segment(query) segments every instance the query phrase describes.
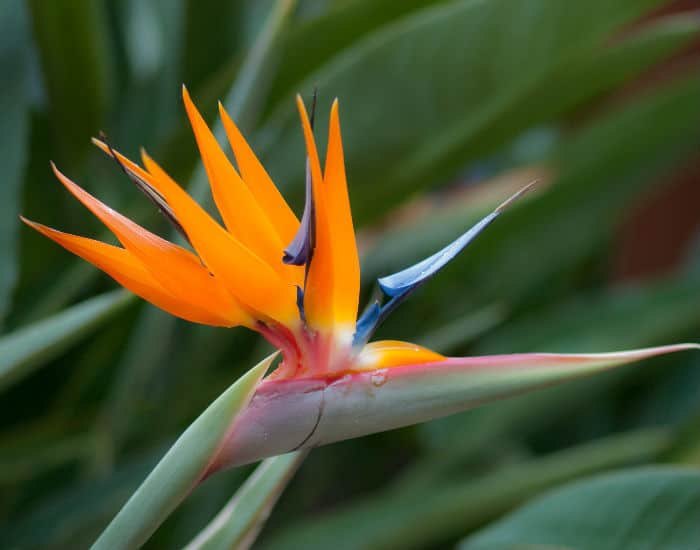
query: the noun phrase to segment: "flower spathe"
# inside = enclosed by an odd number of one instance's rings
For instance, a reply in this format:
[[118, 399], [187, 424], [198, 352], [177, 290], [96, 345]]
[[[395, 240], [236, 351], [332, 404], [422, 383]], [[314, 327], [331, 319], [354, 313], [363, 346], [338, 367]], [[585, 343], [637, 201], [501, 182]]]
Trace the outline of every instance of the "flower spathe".
[[236, 464], [292, 450], [427, 420], [506, 395], [651, 356], [698, 347], [688, 344], [604, 354], [525, 354], [450, 359], [416, 344], [393, 340], [368, 342], [378, 324], [411, 294], [460, 253], [527, 188], [513, 196], [446, 247], [421, 262], [377, 281], [388, 301], [371, 303], [359, 318], [360, 268], [348, 193], [337, 99], [331, 106], [326, 157], [321, 164], [309, 116], [300, 97], [297, 102], [307, 154], [307, 201], [302, 223], [294, 214], [235, 124], [220, 104], [220, 116], [238, 168], [233, 166], [183, 87], [183, 99], [222, 222], [217, 222], [178, 185], [146, 152], [142, 152], [142, 167], [121, 155], [102, 139], [93, 142], [115, 160], [137, 186], [162, 211], [190, 246], [181, 246], [161, 238], [108, 207], [52, 166], [59, 181], [115, 234], [121, 247], [62, 232], [24, 219], [27, 224], [99, 268], [129, 290], [171, 314], [193, 322], [224, 327], [245, 326], [260, 333], [283, 353], [282, 364], [262, 382], [212, 467]]

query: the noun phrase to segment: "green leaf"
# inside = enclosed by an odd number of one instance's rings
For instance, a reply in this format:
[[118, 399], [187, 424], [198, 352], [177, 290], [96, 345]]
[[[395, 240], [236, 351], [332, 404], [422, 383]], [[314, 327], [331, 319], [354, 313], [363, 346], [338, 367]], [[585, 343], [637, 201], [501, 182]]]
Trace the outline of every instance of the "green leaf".
[[[40, 501], [19, 519], [4, 521], [0, 527], [3, 533], [3, 543], [14, 548], [42, 548], [53, 549], [88, 548], [103, 528], [148, 472], [155, 464], [163, 451], [162, 447], [157, 446], [157, 454], [152, 450], [145, 454], [130, 457], [106, 476], [89, 476], [88, 479], [73, 480], [59, 490], [44, 494]], [[36, 525], [42, 525], [43, 529], [37, 529]]]
[[[306, 76], [343, 50], [352, 47], [368, 34], [413, 12], [445, 1], [446, 0], [405, 0], [398, 2], [391, 0], [354, 0], [343, 2], [317, 17], [291, 28], [284, 34], [282, 44], [283, 62], [274, 78], [270, 94], [270, 104], [289, 100], [302, 83]], [[322, 41], [314, 38], [319, 36], [325, 37]]]
[[0, 338], [0, 390], [26, 376], [34, 370], [50, 361], [79, 339], [121, 310], [131, 301], [132, 296], [124, 291], [116, 290], [90, 299], [73, 306], [49, 318], [18, 329]]
[[94, 550], [105, 549], [113, 550], [137, 547], [143, 544], [179, 503], [183, 500], [206, 473], [209, 465], [217, 454], [223, 439], [241, 410], [246, 407], [259, 381], [268, 369], [276, 354], [275, 353], [262, 361], [231, 386], [198, 417], [174, 444], [105, 530], [93, 546]]
[[76, 0], [66, 3], [31, 0], [28, 4], [31, 12], [36, 43], [39, 51], [44, 80], [49, 101], [55, 140], [69, 163], [75, 165], [80, 162], [90, 144], [86, 136], [95, 135], [104, 119], [111, 91], [111, 58], [109, 54], [108, 29], [103, 3], [90, 0]]
[[306, 452], [299, 451], [267, 459], [260, 464], [234, 496], [204, 530], [186, 546], [185, 550], [227, 550], [233, 548], [240, 550], [250, 547], [285, 487], [306, 456]]
[[[345, 153], [356, 218], [361, 221], [384, 212], [386, 205], [407, 199], [411, 193], [448, 177], [486, 150], [484, 145], [504, 144], [525, 128], [511, 124], [514, 111], [532, 121], [532, 112], [540, 109], [551, 116], [547, 103], [532, 102], [532, 92], [557, 83], [551, 80], [556, 71], [592, 51], [597, 52], [610, 33], [661, 2], [657, 0], [627, 0], [611, 4], [602, 0], [573, 8], [553, 0], [465, 0], [431, 7], [387, 25], [361, 39], [306, 78], [300, 90], [307, 92], [316, 83], [321, 91], [319, 113], [326, 113], [333, 96], [341, 97]], [[270, 116], [263, 136], [267, 166], [277, 181], [291, 183], [289, 174], [298, 174], [289, 190], [301, 189], [302, 170], [296, 170], [303, 150], [294, 105], [285, 97]], [[319, 135], [325, 135], [325, 119], [318, 116]]]
[[20, 481], [35, 479], [50, 470], [73, 463], [86, 462], [91, 458], [98, 444], [98, 437], [92, 433], [82, 432], [66, 435], [67, 427], [59, 424], [56, 428], [41, 426], [37, 429], [33, 427], [25, 426], [23, 431], [14, 437], [3, 437], [2, 442], [2, 451], [0, 455], [0, 486], [10, 486]]
[[[686, 333], [691, 334], [700, 322], [700, 280], [696, 277], [676, 277], [665, 281], [615, 287], [597, 292], [582, 292], [568, 300], [559, 301], [555, 306], [541, 307], [535, 312], [526, 312], [517, 319], [512, 320], [480, 340], [476, 351], [480, 353], [499, 353], [514, 349], [521, 351], [544, 349], [555, 352], [575, 349], [582, 352], [590, 352], [615, 346], [631, 347], [667, 341], [676, 335]], [[539, 330], [533, 331], [532, 326], [538, 326]]]
[[0, 188], [0, 327], [9, 308], [11, 295], [15, 285], [18, 273], [17, 249], [18, 227], [17, 215], [20, 207], [21, 187], [27, 156], [27, 148], [29, 137], [30, 108], [28, 78], [28, 67], [29, 31], [27, 18], [23, 3], [19, 0], [8, 0], [0, 14], [0, 65], [3, 71], [3, 84], [0, 88], [0, 162], [3, 172]]
[[209, 75], [215, 71], [230, 57], [231, 53], [244, 47], [243, 39], [245, 7], [243, 3], [218, 0], [185, 0], [185, 25], [183, 41], [182, 77], [189, 87], [196, 87]]
[[224, 103], [230, 116], [236, 120], [239, 127], [245, 131], [256, 127], [259, 115], [269, 92], [270, 84], [278, 66], [282, 49], [279, 37], [289, 23], [298, 0], [277, 0], [274, 5], [253, 45], [247, 54], [236, 78], [235, 84], [231, 89]]
[[392, 487], [360, 501], [296, 524], [274, 536], [268, 544], [261, 544], [265, 550], [300, 548], [311, 550], [330, 548], [341, 550], [381, 550], [423, 548], [468, 531], [502, 514], [542, 490], [568, 480], [595, 472], [655, 458], [668, 447], [670, 439], [665, 431], [649, 430], [624, 434], [577, 446], [549, 455], [498, 468], [475, 479], [450, 478], [408, 489]]
[[503, 520], [462, 542], [459, 550], [503, 550], [530, 547], [549, 549], [559, 548], [609, 550], [628, 548], [638, 550], [648, 550], [660, 548], [679, 550], [697, 550], [700, 536], [700, 471], [693, 469], [650, 467], [599, 476], [562, 487], [533, 501]]

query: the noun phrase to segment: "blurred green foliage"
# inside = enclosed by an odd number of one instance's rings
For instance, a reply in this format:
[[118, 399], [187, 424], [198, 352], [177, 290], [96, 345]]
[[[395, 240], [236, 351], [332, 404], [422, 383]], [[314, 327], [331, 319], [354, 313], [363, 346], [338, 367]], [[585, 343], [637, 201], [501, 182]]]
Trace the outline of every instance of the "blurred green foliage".
[[[293, 102], [294, 93], [320, 87], [318, 135], [325, 135], [327, 106], [339, 96], [352, 205], [361, 235], [365, 292], [370, 295], [373, 278], [404, 266], [443, 245], [535, 173], [543, 179], [539, 191], [516, 206], [382, 328], [380, 336], [414, 340], [450, 353], [606, 350], [698, 339], [700, 316], [697, 234], [660, 243], [623, 241], [620, 231], [647, 201], [682, 173], [698, 182], [700, 139], [699, 19], [696, 12], [671, 11], [677, 3], [654, 0], [563, 2], [556, 0], [301, 0], [291, 21], [270, 42], [274, 56], [250, 54], [273, 2], [211, 0], [39, 1], [5, 0], [0, 8], [0, 159], [4, 172], [0, 195], [0, 545], [21, 548], [83, 548], [94, 540], [172, 441], [220, 392], [266, 354], [269, 348], [251, 333], [188, 325], [114, 290], [115, 283], [19, 224], [18, 213], [76, 234], [103, 235], [97, 223], [55, 183], [47, 165], [50, 158], [93, 193], [136, 220], [167, 234], [165, 224], [111, 163], [91, 149], [89, 138], [103, 129], [120, 149], [134, 157], [141, 144], [206, 202], [205, 184], [178, 95], [183, 81], [213, 123], [217, 98], [234, 104], [241, 125], [284, 193], [299, 207], [304, 170], [303, 142]], [[441, 548], [465, 539], [464, 548], [485, 548], [490, 538], [515, 533], [523, 518], [544, 513], [564, 492], [545, 498], [472, 540], [464, 537], [548, 488], [597, 471], [641, 463], [698, 464], [697, 426], [700, 415], [700, 366], [693, 354], [684, 354], [418, 426], [313, 450], [280, 500], [258, 542], [260, 548], [409, 548]], [[154, 536], [149, 548], [178, 547], [188, 542], [229, 499], [249, 468], [223, 473], [200, 487]], [[630, 247], [653, 259], [663, 247], [679, 250], [678, 261], [652, 276], [616, 277], [614, 266]], [[571, 497], [571, 513], [600, 498], [581, 484], [582, 495]], [[654, 481], [669, 491], [680, 485], [675, 474]], [[662, 234], [676, 222], [666, 203]]]

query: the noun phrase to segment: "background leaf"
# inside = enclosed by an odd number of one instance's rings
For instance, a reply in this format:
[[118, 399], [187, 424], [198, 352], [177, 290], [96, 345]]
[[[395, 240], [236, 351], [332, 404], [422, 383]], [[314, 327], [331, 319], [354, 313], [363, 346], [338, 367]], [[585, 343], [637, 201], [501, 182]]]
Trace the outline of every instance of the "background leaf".
[[67, 163], [75, 165], [81, 161], [89, 143], [85, 136], [95, 134], [103, 121], [112, 90], [111, 73], [112, 61], [109, 55], [107, 24], [105, 17], [105, 6], [102, 1], [78, 0], [66, 5], [33, 0], [27, 3], [31, 13], [35, 39], [38, 47], [48, 99], [54, 120], [53, 132]]
[[[353, 198], [367, 197], [371, 189], [372, 200], [354, 200], [355, 219], [364, 220], [397, 203], [440, 178], [451, 176], [468, 161], [485, 152], [486, 132], [498, 131], [499, 142], [514, 135], [511, 121], [515, 107], [532, 114], [531, 93], [550, 81], [553, 72], [601, 43], [613, 29], [634, 19], [657, 2], [652, 1], [605, 3], [606, 9], [589, 4], [586, 10], [570, 10], [551, 0], [525, 1], [465, 1], [440, 4], [380, 28], [309, 75], [300, 89], [306, 93], [315, 84], [323, 91], [318, 112], [326, 112], [333, 97], [342, 94], [341, 112], [354, 113], [342, 127], [348, 168], [355, 181]], [[271, 114], [263, 149], [275, 153], [264, 156], [271, 173], [280, 181], [289, 181], [285, 168], [297, 159], [302, 149], [294, 107], [285, 101]], [[430, 78], [416, 78], [416, 66], [430, 72]], [[383, 76], [387, 66], [393, 67], [390, 80]], [[327, 134], [323, 121], [319, 121], [319, 135]], [[496, 84], [506, 77], [510, 85], [505, 88]], [[302, 172], [293, 181], [299, 190]], [[539, 108], [548, 109], [545, 102]]]
[[175, 443], [132, 496], [94, 544], [94, 548], [129, 548], [141, 546], [172, 510], [193, 488], [201, 480], [228, 430], [241, 410], [245, 407], [252, 396], [256, 385], [268, 369], [275, 356], [270, 356], [254, 367], [216, 400], [197, 418]]
[[612, 473], [565, 486], [543, 496], [512, 514], [501, 522], [474, 536], [459, 546], [461, 550], [503, 549], [534, 545], [545, 547], [598, 548], [602, 550], [617, 548], [658, 548], [691, 549], [696, 547], [700, 532], [697, 518], [700, 511], [700, 474], [697, 470], [672, 468], [645, 468], [619, 473]]
[[237, 548], [242, 550], [251, 546], [282, 492], [307, 454], [303, 450], [263, 460], [256, 469], [227, 504], [197, 537], [191, 541], [186, 550], [204, 549], [209, 550]]
[[3, 168], [3, 181], [0, 187], [0, 256], [0, 328], [6, 313], [9, 309], [10, 301], [18, 273], [17, 266], [17, 248], [18, 228], [15, 213], [19, 208], [21, 193], [21, 186], [27, 155], [30, 109], [28, 66], [30, 62], [27, 52], [29, 33], [27, 14], [20, 0], [10, 0], [0, 12], [0, 64], [5, 74], [6, 83], [0, 90], [0, 164]]
[[123, 291], [119, 290], [91, 299], [65, 310], [59, 314], [0, 337], [0, 389], [25, 376], [33, 369], [45, 364], [89, 331], [96, 328], [131, 301], [132, 297]]
[[[429, 543], [439, 542], [441, 537], [480, 525], [537, 491], [570, 478], [601, 469], [606, 469], [646, 459], [664, 448], [664, 436], [656, 431], [622, 436], [572, 449], [540, 460], [500, 468], [494, 473], [482, 475], [479, 479], [464, 479], [460, 481], [439, 481], [406, 489], [395, 487], [373, 498], [338, 511], [297, 526], [274, 539], [263, 548], [327, 548], [331, 543], [344, 550], [360, 549], [420, 548]], [[357, 530], [357, 525], [363, 525], [363, 530]]]

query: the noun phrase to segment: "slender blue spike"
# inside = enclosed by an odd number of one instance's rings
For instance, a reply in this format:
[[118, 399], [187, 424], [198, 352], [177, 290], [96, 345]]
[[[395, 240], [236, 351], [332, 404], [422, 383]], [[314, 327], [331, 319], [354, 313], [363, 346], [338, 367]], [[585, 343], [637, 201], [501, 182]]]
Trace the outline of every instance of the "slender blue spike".
[[304, 304], [304, 291], [301, 287], [297, 285], [296, 287], [297, 291], [296, 298], [296, 303], [301, 321], [306, 325], [306, 320]]
[[400, 296], [404, 298], [418, 288], [432, 277], [459, 254], [468, 245], [509, 206], [532, 187], [536, 183], [534, 181], [510, 197], [458, 238], [436, 253], [412, 266], [390, 275], [378, 279], [379, 286], [385, 294], [392, 298]]
[[368, 340], [381, 322], [409, 296], [450, 262], [463, 250], [511, 204], [534, 186], [536, 182], [532, 182], [509, 198], [458, 238], [436, 253], [412, 266], [390, 275], [378, 279], [379, 287], [391, 299], [381, 307], [376, 302], [373, 309], [369, 308], [358, 321], [354, 341], [355, 345], [362, 345]]
[[498, 216], [500, 212], [493, 212], [480, 221], [457, 239], [436, 253], [412, 266], [393, 274], [378, 279], [379, 286], [385, 294], [391, 297], [402, 296], [415, 290], [433, 276], [453, 259], [471, 242]]

